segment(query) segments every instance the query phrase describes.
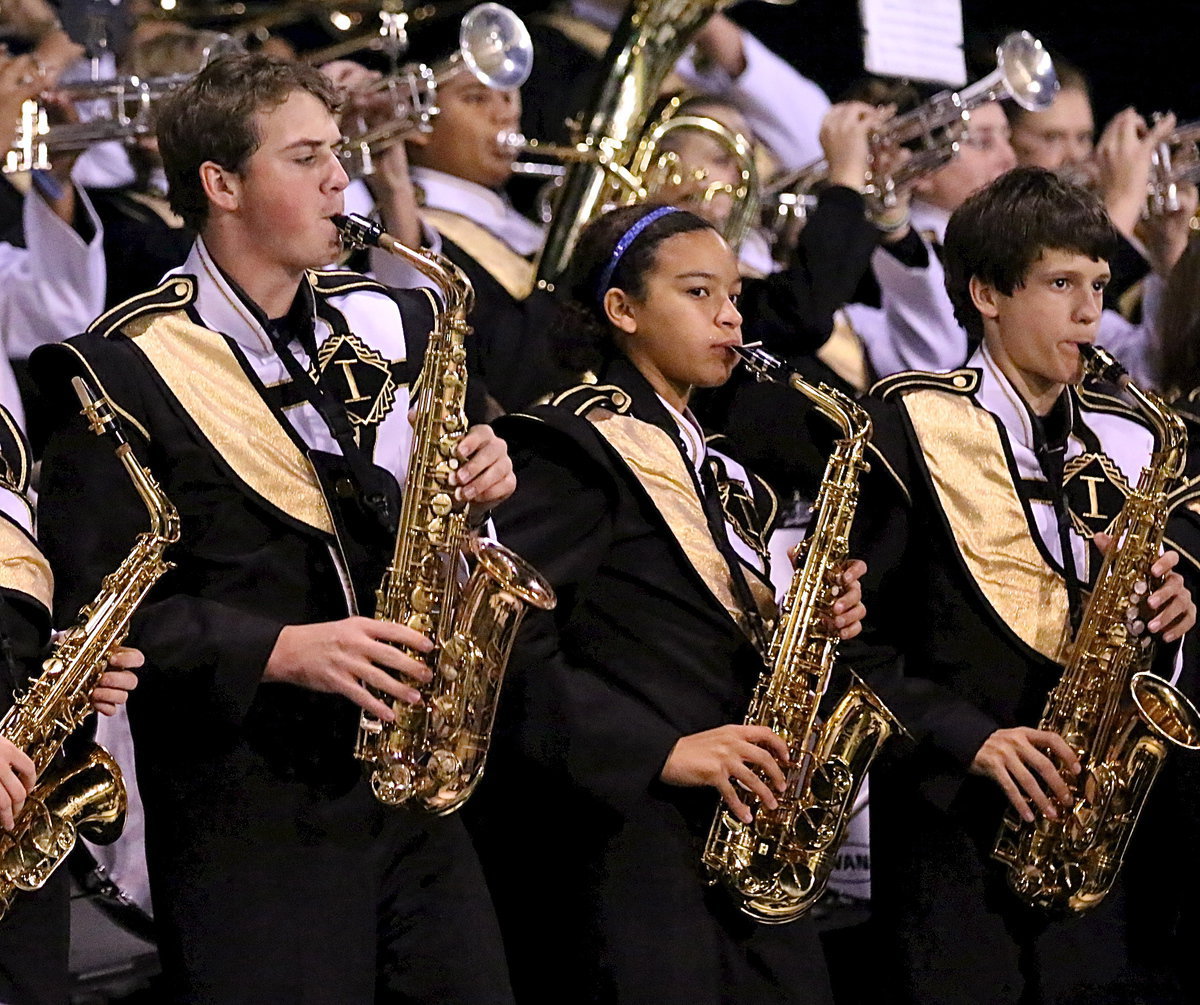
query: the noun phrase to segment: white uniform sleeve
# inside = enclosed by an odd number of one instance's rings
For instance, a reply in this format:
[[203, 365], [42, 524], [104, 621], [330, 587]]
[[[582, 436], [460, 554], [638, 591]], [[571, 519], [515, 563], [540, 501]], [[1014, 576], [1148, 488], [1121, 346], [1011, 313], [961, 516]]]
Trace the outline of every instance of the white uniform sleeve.
[[879, 248], [873, 253], [872, 264], [882, 295], [884, 326], [875, 325], [868, 342], [867, 333], [861, 333], [876, 371], [880, 377], [907, 370], [945, 371], [963, 365], [967, 357], [967, 335], [955, 319], [949, 297], [945, 291], [942, 264], [926, 241], [928, 266], [912, 267], [903, 264], [884, 248]]
[[1157, 387], [1159, 383], [1159, 348], [1154, 320], [1160, 307], [1164, 284], [1163, 278], [1155, 273], [1149, 273], [1143, 281], [1142, 322], [1135, 324], [1117, 312], [1106, 309], [1102, 314], [1096, 340], [1120, 361], [1133, 381], [1144, 387]]
[[690, 88], [729, 102], [743, 113], [759, 140], [767, 146], [783, 170], [797, 168], [821, 157], [822, 153], [818, 138], [821, 123], [830, 106], [829, 99], [819, 86], [806, 78], [749, 32], [742, 30], [746, 69], [734, 79], [721, 67], [706, 68], [702, 73], [695, 65], [689, 52], [676, 65], [676, 72]]
[[23, 201], [23, 223], [26, 245], [24, 253], [9, 260], [0, 301], [0, 331], [3, 335], [7, 357], [24, 359], [39, 345], [61, 341], [85, 330], [104, 309], [106, 278], [102, 225], [84, 191], [76, 190], [81, 208], [89, 215], [95, 234], [88, 244], [33, 191]]

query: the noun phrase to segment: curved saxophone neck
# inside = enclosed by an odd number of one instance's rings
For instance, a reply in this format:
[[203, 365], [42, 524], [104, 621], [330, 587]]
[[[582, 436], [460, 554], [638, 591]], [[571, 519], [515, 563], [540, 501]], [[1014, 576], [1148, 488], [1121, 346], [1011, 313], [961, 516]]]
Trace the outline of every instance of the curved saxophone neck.
[[351, 249], [375, 247], [402, 258], [435, 284], [442, 296], [446, 312], [458, 318], [465, 319], [474, 305], [474, 291], [471, 282], [459, 267], [445, 257], [431, 252], [419, 253], [406, 246], [378, 225], [358, 214], [334, 215], [333, 220], [341, 235], [344, 245]]
[[98, 394], [81, 378], [77, 376], [71, 379], [71, 384], [82, 406], [81, 413], [87, 419], [90, 430], [98, 436], [108, 436], [116, 442], [115, 453], [130, 478], [150, 517], [152, 535], [168, 544], [178, 540], [180, 535], [179, 517], [176, 509], [149, 473], [138, 460], [124, 434], [118, 417], [107, 397]]
[[1123, 365], [1103, 347], [1083, 344], [1080, 348], [1086, 373], [1098, 379], [1114, 383], [1124, 390], [1153, 428], [1156, 436], [1156, 446], [1152, 456], [1151, 467], [1163, 481], [1169, 481], [1182, 476], [1186, 460], [1188, 437], [1185, 423], [1175, 410], [1156, 393], [1144, 390], [1132, 380]]
[[807, 381], [786, 362], [755, 345], [734, 346], [735, 351], [759, 381], [769, 381], [787, 385], [807, 398], [819, 413], [839, 428], [845, 441], [857, 443], [861, 450], [872, 433], [872, 421], [867, 411], [843, 393], [824, 384], [815, 385]]

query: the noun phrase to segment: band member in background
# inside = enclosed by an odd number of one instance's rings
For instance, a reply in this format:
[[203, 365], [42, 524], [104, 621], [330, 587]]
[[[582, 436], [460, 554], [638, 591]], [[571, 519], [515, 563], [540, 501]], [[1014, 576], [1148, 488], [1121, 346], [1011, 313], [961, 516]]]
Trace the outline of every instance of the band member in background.
[[[100, 221], [84, 190], [70, 181], [75, 155], [53, 157], [49, 170], [0, 175], [0, 404], [25, 428], [24, 389], [17, 383], [25, 360], [36, 345], [62, 340], [83, 326], [103, 308], [104, 264]], [[62, 71], [82, 54], [82, 48], [72, 43], [43, 4], [28, 4], [33, 13], [47, 17], [33, 50], [17, 57], [0, 52], [0, 150], [10, 151], [18, 139], [18, 120], [23, 102], [43, 96], [53, 87]]]
[[[740, 914], [718, 889], [706, 888], [699, 857], [719, 798], [746, 819], [743, 789], [774, 806], [788, 749], [766, 728], [741, 724], [762, 665], [763, 615], [774, 608], [763, 544], [776, 506], [771, 493], [727, 452], [727, 444], [709, 442], [687, 407], [693, 389], [718, 385], [731, 376], [741, 338], [737, 258], [715, 229], [688, 211], [647, 205], [614, 209], [585, 228], [568, 271], [562, 343], [572, 369], [593, 371], [598, 382], [566, 389], [541, 406], [496, 423], [513, 448], [519, 491], [496, 512], [498, 535], [537, 564], [553, 583], [560, 602], [553, 612], [529, 614], [511, 662], [489, 769], [472, 810], [475, 836], [496, 898], [518, 999], [609, 1002], [829, 1001], [830, 992], [815, 930], [807, 918], [785, 926], [762, 926]], [[856, 584], [862, 563], [847, 566], [835, 624], [845, 637], [857, 633], [863, 613]], [[533, 876], [554, 876], [554, 910], [529, 890]], [[508, 825], [517, 793], [523, 793], [521, 827]], [[538, 791], [555, 793], [553, 799], [529, 800]]]
[[[320, 271], [341, 249], [332, 216], [341, 212], [347, 179], [338, 157], [333, 88], [318, 70], [257, 55], [218, 58], [170, 98], [160, 117], [159, 140], [172, 208], [200, 235], [183, 269], [158, 287], [103, 315], [87, 333], [34, 355], [34, 368], [52, 397], [72, 372], [87, 372], [128, 420], [140, 454], [180, 513], [182, 538], [169, 557], [175, 564], [134, 620], [130, 636], [146, 654], [147, 666], [130, 716], [146, 820], [146, 853], [163, 970], [172, 1000], [246, 1002], [303, 1000], [340, 1003], [386, 1001], [508, 1002], [510, 997], [499, 933], [474, 852], [459, 818], [430, 819], [377, 803], [353, 755], [360, 706], [389, 722], [389, 700], [417, 702], [430, 642], [407, 627], [369, 619], [383, 564], [394, 549], [397, 503], [411, 444], [408, 385], [417, 371], [433, 308], [427, 292], [393, 291], [356, 273]], [[144, 510], [115, 463], [64, 401], [43, 462], [41, 508], [48, 557], [63, 576], [58, 611], [74, 611], [145, 521]], [[504, 444], [486, 427], [463, 437], [455, 488], [469, 504], [487, 507], [510, 494], [514, 483]]]
[[[34, 540], [33, 511], [27, 497], [32, 460], [26, 442], [12, 417], [0, 407], [0, 537], [4, 560], [0, 564], [0, 716], [10, 709], [14, 693], [27, 691], [30, 681], [37, 678], [50, 636], [53, 579], [49, 566]], [[69, 912], [67, 871], [60, 867], [41, 890], [31, 892], [15, 891], [12, 905], [0, 922], [0, 1000], [14, 1005], [61, 1005], [68, 1000], [68, 954]], [[34, 762], [7, 737], [0, 736], [0, 829], [0, 844], [9, 839], [36, 781]], [[142, 665], [142, 655], [126, 648], [115, 654], [91, 697], [95, 710], [112, 716], [138, 683], [134, 669]]]
[[[682, 87], [737, 107], [764, 143], [777, 167], [797, 168], [821, 155], [816, 136], [830, 103], [823, 90], [723, 13], [715, 13], [700, 28], [688, 53], [679, 61], [666, 83], [667, 91]], [[602, 59], [628, 5], [618, 0], [572, 0], [531, 19], [530, 31], [534, 44], [534, 65], [529, 79], [522, 89], [523, 109], [520, 128], [528, 136], [560, 142], [572, 142], [567, 120], [576, 119], [593, 94], [602, 70]]]
[[[1099, 906], [1077, 917], [1053, 917], [1020, 904], [990, 854], [1007, 804], [1025, 820], [1067, 812], [1067, 783], [1080, 762], [1061, 736], [1035, 729], [1048, 692], [1060, 676], [1106, 541], [1103, 537], [1150, 455], [1154, 436], [1141, 417], [1116, 397], [1081, 380], [1080, 345], [1095, 341], [1116, 232], [1096, 197], [1040, 168], [1012, 170], [964, 202], [947, 224], [943, 255], [955, 312], [976, 348], [966, 367], [947, 373], [902, 373], [880, 383], [874, 442], [884, 458], [865, 485], [853, 540], [870, 565], [864, 595], [876, 616], [843, 653], [907, 727], [916, 745], [872, 776], [872, 892], [879, 947], [897, 1001], [919, 1003], [1010, 1003], [1123, 1002], [1138, 998], [1148, 976], [1130, 961], [1121, 883]], [[1175, 645], [1195, 621], [1195, 607], [1168, 551], [1153, 564], [1147, 629], [1163, 642], [1157, 668], [1171, 676]]]
[[1151, 126], [1131, 107], [1120, 111], [1106, 126], [1097, 143], [1089, 81], [1079, 68], [1056, 54], [1054, 63], [1061, 89], [1049, 107], [1041, 112], [1026, 111], [1013, 103], [1007, 109], [1012, 130], [1012, 144], [1019, 164], [1057, 170], [1072, 180], [1095, 188], [1121, 237], [1112, 264], [1113, 278], [1106, 290], [1106, 305], [1129, 315], [1124, 296], [1158, 263], [1142, 244], [1143, 234], [1135, 233], [1145, 213], [1147, 182], [1154, 147], [1176, 124], [1172, 114]]

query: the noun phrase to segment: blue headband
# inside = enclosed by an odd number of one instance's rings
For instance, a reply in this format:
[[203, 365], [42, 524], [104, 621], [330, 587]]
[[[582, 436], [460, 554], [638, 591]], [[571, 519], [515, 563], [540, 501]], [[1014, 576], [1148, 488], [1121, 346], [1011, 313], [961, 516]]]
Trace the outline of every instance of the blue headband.
[[614, 247], [608, 263], [602, 273], [597, 290], [597, 299], [602, 303], [605, 294], [610, 287], [612, 278], [623, 256], [646, 228], [659, 219], [668, 214], [681, 211], [675, 207], [664, 206], [650, 212], [633, 223], [621, 237]]

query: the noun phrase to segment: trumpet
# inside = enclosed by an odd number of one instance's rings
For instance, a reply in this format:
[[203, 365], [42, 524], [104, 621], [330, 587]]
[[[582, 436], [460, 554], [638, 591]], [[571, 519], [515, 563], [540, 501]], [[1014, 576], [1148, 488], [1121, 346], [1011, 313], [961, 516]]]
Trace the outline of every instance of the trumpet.
[[[5, 174], [48, 169], [51, 154], [81, 151], [95, 143], [112, 140], [129, 141], [152, 134], [156, 130], [155, 111], [165, 97], [192, 77], [194, 73], [177, 73], [155, 77], [133, 75], [81, 81], [57, 86], [55, 90], [79, 110], [81, 122], [52, 123], [46, 105], [37, 99], [23, 101], [13, 148], [7, 152], [0, 170]], [[213, 32], [201, 50], [198, 71], [219, 56], [241, 51], [241, 45], [228, 35]]]
[[413, 64], [383, 78], [356, 97], [363, 108], [386, 110], [387, 117], [380, 123], [380, 114], [358, 113], [351, 122], [343, 122], [342, 155], [346, 171], [354, 177], [372, 174], [374, 158], [392, 145], [417, 132], [429, 132], [438, 113], [437, 97], [440, 86], [467, 72], [490, 89], [507, 90], [520, 87], [529, 76], [533, 58], [532, 42], [524, 22], [508, 8], [490, 2], [475, 6], [461, 19], [458, 51], [436, 65]]
[[[1200, 119], [1179, 126], [1154, 147], [1151, 153], [1151, 162], [1147, 198], [1147, 215], [1161, 215], [1178, 211], [1181, 207], [1179, 196], [1179, 186], [1200, 182]], [[1162, 117], [1157, 112], [1153, 117], [1156, 122]]]
[[[896, 206], [897, 192], [952, 160], [970, 133], [970, 110], [995, 101], [1011, 99], [1028, 111], [1046, 110], [1060, 89], [1052, 61], [1042, 44], [1027, 31], [1010, 33], [996, 49], [997, 69], [961, 91], [942, 91], [912, 110], [891, 119], [870, 135], [871, 159], [864, 193], [873, 209], [880, 210]], [[777, 178], [764, 190], [765, 228], [779, 239], [790, 230], [799, 230], [815, 202], [815, 189], [828, 178], [828, 164], [820, 159]], [[883, 149], [910, 146], [911, 156], [893, 169], [877, 169]]]

